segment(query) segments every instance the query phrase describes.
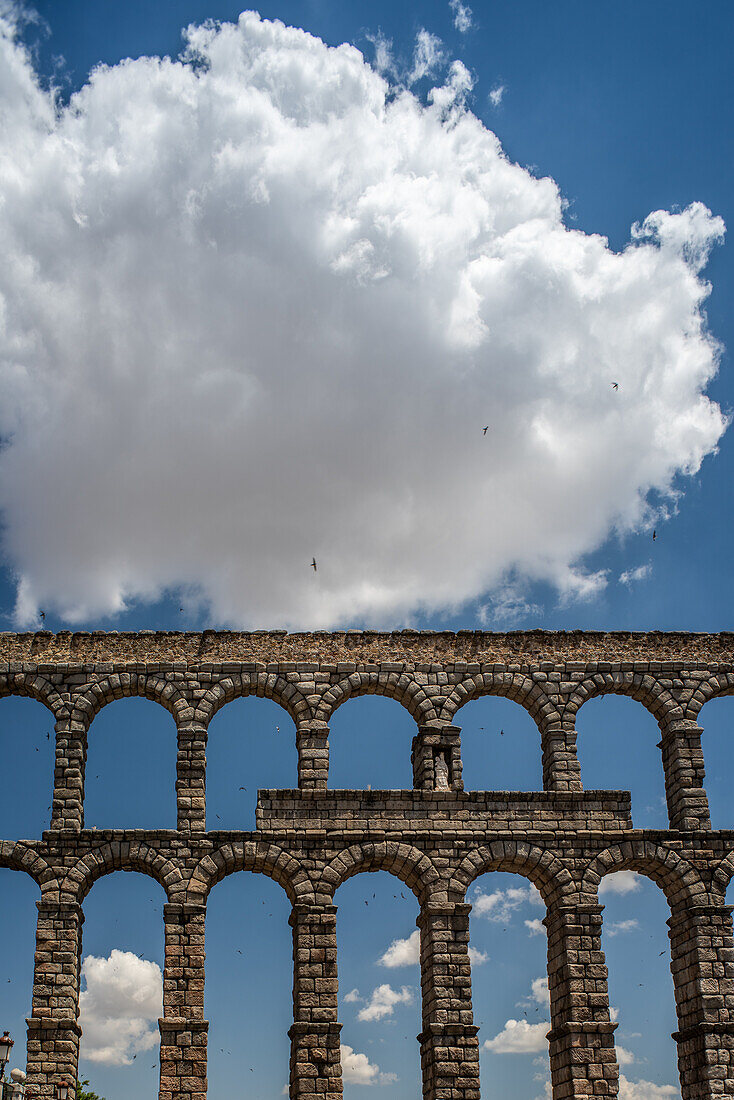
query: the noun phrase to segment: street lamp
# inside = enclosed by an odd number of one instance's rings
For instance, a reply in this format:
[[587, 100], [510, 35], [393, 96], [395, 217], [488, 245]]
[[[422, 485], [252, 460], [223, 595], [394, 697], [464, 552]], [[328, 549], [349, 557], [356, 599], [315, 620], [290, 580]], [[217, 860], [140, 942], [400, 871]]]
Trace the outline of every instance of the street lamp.
[[0, 1039], [0, 1082], [3, 1081], [5, 1068], [10, 1057], [11, 1051], [14, 1044], [14, 1040], [10, 1036], [8, 1031], [6, 1030]]

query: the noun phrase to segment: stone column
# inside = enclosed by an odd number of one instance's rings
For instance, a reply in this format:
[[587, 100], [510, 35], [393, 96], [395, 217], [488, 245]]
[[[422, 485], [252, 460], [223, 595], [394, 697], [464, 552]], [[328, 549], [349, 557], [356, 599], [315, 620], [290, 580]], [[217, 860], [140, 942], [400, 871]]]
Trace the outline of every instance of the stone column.
[[67, 1096], [62, 1087], [76, 1085], [81, 1031], [77, 1021], [78, 1014], [83, 915], [80, 904], [48, 901], [36, 902], [38, 910], [32, 1009], [32, 1016], [26, 1020], [28, 1030], [26, 1095], [34, 1100], [57, 1100], [57, 1096]]
[[176, 902], [164, 904], [165, 954], [163, 985], [163, 1017], [159, 1021], [161, 1035], [159, 1100], [206, 1100], [207, 1080], [207, 1042], [208, 1022], [204, 1018], [205, 903]]
[[723, 904], [675, 907], [668, 922], [671, 945], [671, 966], [674, 982], [679, 1029], [673, 1036], [678, 1045], [678, 1060], [682, 1100], [710, 1100], [714, 1097], [734, 1096], [734, 947], [732, 943], [732, 907]]
[[541, 723], [542, 764], [543, 770], [543, 788], [547, 791], [579, 791], [583, 789], [579, 762], [577, 754], [577, 734], [574, 715], [563, 718]]
[[342, 1100], [342, 1086], [340, 1051], [340, 1025], [337, 1018], [337, 976], [336, 907], [332, 905], [314, 906], [298, 904], [293, 906], [290, 921], [293, 931], [293, 1004], [294, 1022], [289, 1031], [291, 1042], [290, 1073], [290, 1100]]
[[443, 906], [429, 905], [422, 908], [417, 920], [420, 931], [421, 984], [422, 990], [422, 1031], [419, 1037], [423, 1085], [423, 1100], [480, 1100], [478, 1030], [473, 1021], [471, 994], [471, 976], [469, 954], [469, 915], [471, 907], [467, 902]]
[[443, 753], [449, 770], [449, 788], [456, 791], [463, 791], [462, 769], [460, 743], [461, 728], [454, 726], [436, 726], [420, 725], [412, 743], [411, 759], [413, 768], [413, 789], [431, 791], [436, 789], [435, 761], [439, 753]]
[[324, 722], [312, 721], [297, 725], [296, 738], [298, 757], [298, 787], [303, 790], [326, 790], [328, 785], [329, 759], [329, 728]]
[[677, 719], [661, 724], [662, 738], [658, 746], [661, 750], [665, 775], [666, 795], [670, 825], [671, 829], [691, 830], [710, 829], [710, 817], [707, 797], [704, 788], [704, 762], [701, 744], [702, 729], [693, 721]]
[[178, 743], [176, 791], [177, 799], [177, 827], [180, 832], [189, 833], [206, 831], [206, 749], [208, 734], [204, 726], [191, 723], [178, 727], [177, 736]]
[[550, 907], [544, 920], [548, 933], [548, 975], [551, 1009], [551, 1029], [548, 1033], [551, 1073], [554, 1100], [579, 1100], [597, 1096], [614, 1097], [618, 1095], [618, 1069], [613, 1035], [617, 1025], [610, 1021], [605, 957], [601, 948], [602, 906], [595, 902], [585, 902], [573, 905], [561, 904]]
[[56, 747], [53, 800], [50, 828], [69, 830], [79, 833], [83, 827], [84, 819], [84, 778], [87, 750], [87, 725], [85, 721], [74, 717], [60, 719], [56, 724]]

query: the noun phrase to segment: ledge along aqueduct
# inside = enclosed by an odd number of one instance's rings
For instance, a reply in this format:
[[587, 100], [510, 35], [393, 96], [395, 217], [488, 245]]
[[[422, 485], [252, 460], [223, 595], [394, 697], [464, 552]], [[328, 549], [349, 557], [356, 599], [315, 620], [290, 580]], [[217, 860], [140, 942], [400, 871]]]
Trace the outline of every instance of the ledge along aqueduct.
[[[479, 1045], [472, 1012], [466, 891], [476, 877], [492, 869], [520, 873], [537, 886], [546, 905], [551, 1025], [548, 1035], [554, 1100], [617, 1095], [618, 1075], [601, 940], [602, 912], [597, 891], [604, 874], [628, 868], [652, 878], [666, 895], [678, 1028], [675, 1035], [683, 1100], [734, 1095], [734, 960], [731, 911], [724, 894], [734, 871], [734, 832], [710, 830], [698, 712], [707, 699], [734, 691], [734, 635], [462, 632], [211, 633], [48, 633], [0, 635], [0, 695], [31, 695], [52, 711], [57, 725], [54, 788], [50, 826], [37, 841], [0, 842], [0, 865], [26, 872], [40, 886], [32, 1009], [28, 1024], [28, 1096], [57, 1100], [76, 1079], [80, 1032], [78, 1018], [83, 902], [95, 879], [119, 868], [145, 872], [166, 890], [164, 994], [160, 1058], [160, 1100], [205, 1100], [208, 1022], [204, 1019], [204, 937], [208, 893], [223, 877], [242, 870], [263, 873], [281, 884], [292, 904], [293, 966], [290, 1097], [338, 1100], [342, 1093], [338, 1023], [335, 889], [351, 875], [384, 869], [403, 881], [419, 901], [422, 1026], [420, 1045], [424, 1100], [476, 1100], [479, 1096]], [[178, 735], [176, 831], [88, 830], [84, 828], [84, 777], [88, 733], [97, 712], [113, 699], [137, 695], [156, 700], [174, 716]], [[207, 726], [218, 708], [245, 694], [271, 697], [296, 723], [298, 790], [260, 790], [255, 832], [207, 831], [205, 798]], [[576, 750], [575, 715], [586, 699], [609, 692], [632, 696], [658, 721], [670, 827], [664, 831], [634, 829], [627, 791], [584, 791]], [[412, 791], [329, 790], [329, 719], [340, 704], [365, 692], [390, 696], [415, 719]], [[472, 697], [495, 694], [524, 706], [538, 725], [544, 788], [541, 792], [463, 792], [459, 710]]]

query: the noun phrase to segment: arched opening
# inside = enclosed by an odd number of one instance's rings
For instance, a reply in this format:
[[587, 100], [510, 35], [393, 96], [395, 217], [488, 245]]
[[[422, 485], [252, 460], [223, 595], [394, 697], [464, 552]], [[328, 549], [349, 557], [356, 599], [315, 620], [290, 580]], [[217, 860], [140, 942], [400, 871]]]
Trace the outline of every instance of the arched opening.
[[541, 737], [537, 725], [524, 707], [506, 698], [485, 696], [469, 702], [456, 713], [455, 723], [461, 727], [462, 775], [465, 790], [518, 791], [543, 790]]
[[141, 873], [116, 872], [104, 876], [95, 882], [83, 905], [84, 914], [80, 1009], [81, 1039], [79, 1077], [90, 1081], [90, 1088], [108, 1100], [130, 1100], [131, 1096], [152, 1100], [159, 1094], [159, 1036], [158, 1020], [162, 1013], [162, 982], [164, 958], [164, 891], [155, 880]]
[[295, 725], [286, 710], [272, 700], [250, 696], [236, 699], [220, 708], [210, 723], [207, 747], [207, 829], [251, 830], [255, 829], [255, 811], [258, 789], [289, 789], [297, 787], [297, 751], [295, 741]]
[[31, 698], [11, 696], [0, 699], [0, 748], [2, 755], [3, 792], [0, 801], [0, 837], [7, 840], [26, 839], [40, 839], [42, 832], [49, 827], [53, 794], [55, 754], [55, 730], [53, 714], [41, 703]]
[[663, 892], [647, 877], [627, 869], [604, 877], [599, 884], [599, 898], [604, 907], [602, 929], [602, 944], [608, 970], [609, 1003], [612, 1020], [618, 1023], [615, 1038], [620, 1074], [620, 1097], [679, 1097], [676, 1044], [670, 1036], [677, 1028], [674, 992], [670, 966], [670, 947], [666, 922], [671, 914]]
[[412, 741], [417, 732], [416, 723], [406, 709], [397, 701], [381, 696], [369, 696], [350, 698], [337, 709], [330, 720], [329, 754], [329, 788], [363, 790], [369, 787], [376, 790], [402, 789], [409, 790], [413, 788], [411, 757]]
[[389, 1100], [413, 1100], [422, 1093], [419, 1050], [416, 1038], [421, 1029], [421, 988], [419, 958], [418, 903], [410, 889], [388, 872], [359, 873], [345, 882], [336, 892], [339, 983], [338, 1014], [341, 1024], [341, 1054], [344, 1094], [346, 1098], [363, 1096], [362, 1085], [380, 1085], [380, 1096]]
[[641, 703], [624, 696], [606, 695], [591, 699], [582, 706], [577, 715], [577, 747], [583, 785], [586, 790], [629, 790], [632, 797], [632, 819], [635, 828], [668, 829], [668, 821], [663, 764], [660, 750], [657, 745], [660, 740], [660, 730], [656, 721]]
[[0, 937], [2, 965], [0, 971], [0, 1032], [7, 1030], [14, 1041], [11, 1056], [6, 1069], [6, 1078], [13, 1068], [26, 1069], [26, 1018], [31, 1016], [34, 968], [36, 925], [38, 913], [35, 902], [40, 900], [40, 891], [35, 882], [24, 872], [0, 867]]
[[467, 899], [472, 905], [470, 920], [470, 950], [474, 1022], [479, 1028], [481, 1082], [483, 1100], [514, 1096], [543, 1097], [550, 1085], [550, 1067], [546, 1035], [551, 1026], [547, 974], [547, 941], [542, 920], [546, 914], [545, 904], [535, 886], [521, 875], [503, 872], [491, 872], [478, 878], [468, 892]]
[[732, 805], [731, 790], [734, 779], [734, 699], [727, 697], [718, 697], [709, 701], [701, 710], [698, 721], [703, 730], [702, 743], [705, 771], [704, 784], [709, 803], [712, 829], [734, 829], [734, 809]]
[[175, 782], [177, 750], [176, 728], [172, 715], [159, 704], [145, 698], [134, 697], [116, 700], [103, 707], [89, 726], [85, 786], [84, 820], [86, 828], [175, 829], [177, 821]]
[[265, 875], [239, 871], [228, 876], [213, 887], [207, 902], [205, 1016], [209, 1021], [208, 1064], [209, 1097], [280, 1097], [288, 1087], [290, 1046], [288, 1031], [292, 1023], [292, 933], [288, 922], [292, 906], [283, 888]]

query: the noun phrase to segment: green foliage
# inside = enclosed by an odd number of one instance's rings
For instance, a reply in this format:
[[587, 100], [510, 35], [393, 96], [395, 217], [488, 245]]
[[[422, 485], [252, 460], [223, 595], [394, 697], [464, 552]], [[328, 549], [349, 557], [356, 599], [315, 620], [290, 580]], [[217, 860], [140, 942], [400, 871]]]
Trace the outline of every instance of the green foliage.
[[76, 1089], [76, 1100], [105, 1100], [105, 1098], [99, 1096], [94, 1091], [84, 1091], [89, 1084], [89, 1080], [85, 1080], [81, 1081], [77, 1080]]

